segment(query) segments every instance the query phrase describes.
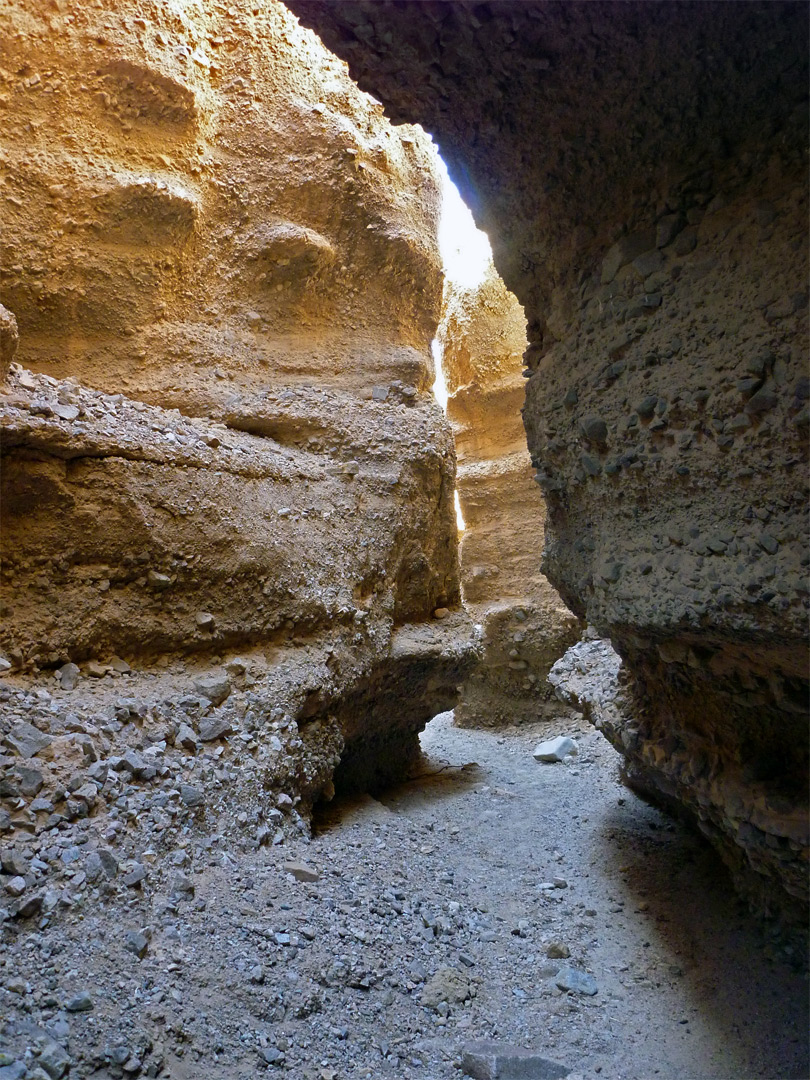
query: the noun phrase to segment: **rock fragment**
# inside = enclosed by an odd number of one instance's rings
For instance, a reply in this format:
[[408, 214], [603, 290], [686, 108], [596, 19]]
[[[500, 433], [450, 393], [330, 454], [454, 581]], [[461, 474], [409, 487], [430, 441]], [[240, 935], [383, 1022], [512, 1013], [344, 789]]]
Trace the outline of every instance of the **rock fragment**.
[[98, 679], [104, 677], [110, 670], [109, 665], [103, 664], [96, 660], [91, 659], [84, 664], [84, 673], [89, 677]]
[[439, 969], [428, 981], [423, 988], [421, 996], [421, 1004], [426, 1007], [436, 1009], [443, 1001], [450, 1005], [462, 1003], [470, 998], [472, 994], [469, 976], [464, 972], [458, 969], [445, 967]]
[[199, 727], [199, 737], [204, 742], [210, 742], [232, 732], [233, 728], [232, 722], [229, 718], [222, 716], [215, 716], [211, 717], [206, 717], [201, 720]]
[[43, 773], [38, 769], [20, 766], [16, 771], [19, 778], [20, 793], [29, 798], [35, 797], [41, 790], [44, 782]]
[[26, 882], [24, 876], [18, 875], [9, 879], [5, 885], [5, 891], [11, 896], [16, 898], [22, 895], [26, 888]]
[[37, 1063], [52, 1080], [61, 1080], [66, 1075], [71, 1064], [71, 1058], [63, 1046], [53, 1040], [48, 1040], [43, 1047]]
[[135, 863], [127, 873], [125, 873], [122, 879], [125, 885], [131, 888], [140, 888], [147, 875], [145, 866], [141, 863]]
[[292, 874], [295, 879], [300, 882], [314, 882], [318, 881], [320, 876], [318, 871], [313, 867], [303, 862], [294, 861], [290, 861], [283, 864], [283, 870], [288, 873]]
[[555, 983], [559, 989], [589, 996], [595, 995], [598, 991], [597, 981], [590, 974], [571, 967], [564, 967], [556, 974]]
[[118, 766], [118, 771], [125, 771], [136, 777], [141, 776], [147, 768], [147, 763], [143, 756], [134, 750], [130, 749], [121, 756]]
[[85, 872], [89, 881], [94, 882], [98, 881], [105, 877], [109, 880], [115, 879], [118, 872], [118, 861], [114, 854], [108, 849], [100, 848], [95, 851], [91, 852], [85, 863]]
[[22, 897], [11, 907], [11, 913], [13, 917], [25, 919], [30, 918], [38, 914], [42, 910], [44, 898], [40, 892], [32, 895]]
[[175, 737], [175, 743], [188, 750], [197, 751], [199, 744], [199, 740], [194, 730], [186, 723], [182, 721]]
[[464, 1045], [462, 1056], [462, 1068], [463, 1074], [476, 1080], [561, 1080], [571, 1072], [567, 1067], [543, 1057], [532, 1051], [502, 1043], [490, 1042], [475, 1042]]
[[153, 570], [149, 570], [147, 576], [147, 580], [150, 587], [156, 591], [164, 591], [171, 587], [172, 579], [170, 576]]
[[16, 352], [19, 338], [16, 318], [13, 313], [0, 304], [0, 381], [5, 379]]
[[94, 1006], [93, 1000], [89, 992], [85, 990], [76, 995], [65, 1003], [64, 1007], [67, 1012], [72, 1013], [77, 1013], [91, 1011]]
[[580, 429], [585, 438], [590, 442], [597, 445], [603, 445], [607, 442], [608, 429], [606, 423], [601, 417], [594, 415], [587, 415], [580, 423]]
[[45, 734], [29, 723], [22, 721], [14, 725], [5, 738], [5, 742], [15, 753], [24, 758], [31, 758], [42, 752], [53, 741], [51, 736]]
[[142, 959], [147, 953], [149, 944], [149, 939], [143, 931], [128, 931], [125, 937], [124, 946], [125, 950], [135, 955], [138, 959]]
[[0, 1066], [0, 1080], [24, 1080], [29, 1074], [27, 1067], [23, 1061], [14, 1061], [9, 1064]]
[[282, 1065], [285, 1060], [285, 1054], [276, 1047], [270, 1046], [261, 1049], [259, 1052], [259, 1058], [265, 1065], [278, 1066]]
[[67, 663], [57, 670], [57, 674], [60, 685], [63, 689], [70, 691], [75, 688], [81, 676], [81, 672], [77, 664], [71, 663]]
[[214, 674], [200, 677], [194, 680], [194, 688], [214, 705], [219, 705], [230, 695], [232, 687], [228, 675], [224, 674]]
[[204, 804], [205, 800], [204, 792], [193, 785], [186, 783], [181, 783], [180, 788], [180, 795], [184, 804], [190, 808], [195, 808]]
[[169, 889], [170, 896], [174, 899], [179, 899], [188, 900], [193, 899], [195, 892], [195, 887], [189, 878], [184, 874], [180, 872], [176, 872], [171, 877]]
[[537, 745], [533, 752], [533, 756], [538, 762], [547, 763], [562, 762], [568, 754], [577, 754], [578, 747], [575, 741], [569, 737], [559, 736], [553, 739], [545, 741]]

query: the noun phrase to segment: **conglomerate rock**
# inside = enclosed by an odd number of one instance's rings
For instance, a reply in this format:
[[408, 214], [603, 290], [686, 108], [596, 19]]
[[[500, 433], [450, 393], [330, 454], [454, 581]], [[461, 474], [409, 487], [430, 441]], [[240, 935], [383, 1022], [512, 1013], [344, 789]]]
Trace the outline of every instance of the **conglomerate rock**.
[[423, 3], [418, 8], [389, 2], [292, 0], [290, 5], [348, 64], [361, 86], [378, 95], [394, 119], [420, 123], [436, 136], [452, 176], [491, 240], [497, 270], [526, 309], [528, 324], [526, 423], [530, 453], [547, 500], [545, 571], [572, 609], [610, 639], [624, 660], [630, 733], [611, 736], [654, 788], [670, 791], [672, 762], [682, 760], [676, 797], [712, 834], [721, 851], [764, 907], [806, 918], [808, 745], [807, 494], [807, 7], [792, 3]]
[[[441, 629], [442, 648], [426, 648], [419, 629], [434, 635], [433, 610], [460, 603], [453, 500], [455, 460], [450, 429], [429, 392], [433, 374], [430, 346], [441, 311], [442, 275], [436, 238], [439, 199], [434, 150], [417, 128], [391, 128], [378, 105], [355, 88], [342, 65], [278, 3], [177, 5], [131, 0], [115, 6], [21, 3], [2, 8], [0, 75], [5, 156], [1, 299], [19, 323], [20, 346], [2, 390], [3, 646], [7, 683], [30, 704], [43, 682], [36, 670], [61, 667], [53, 709], [33, 718], [42, 731], [91, 730], [119, 757], [128, 736], [173, 758], [157, 778], [189, 780], [188, 747], [208, 743], [209, 766], [265, 754], [280, 717], [303, 733], [263, 771], [265, 788], [279, 788], [285, 769], [305, 808], [325, 789], [341, 756], [355, 781], [403, 771], [418, 747], [417, 732], [433, 714], [451, 707], [474, 652], [470, 622], [459, 612]], [[116, 719], [115, 703], [104, 700], [95, 716], [84, 692], [93, 678], [126, 683], [163, 725], [153, 739]], [[70, 804], [58, 768], [36, 811], [25, 797], [7, 827], [33, 831], [86, 812], [99, 801]], [[203, 669], [199, 688], [164, 685], [162, 704], [150, 679], [183, 658]], [[231, 698], [221, 676], [241, 655], [250, 657], [251, 682]], [[1, 737], [30, 716], [7, 697]], [[3, 310], [3, 362], [11, 363], [13, 321]], [[14, 791], [20, 760], [0, 758]]]
[[553, 695], [546, 678], [549, 668], [579, 636], [578, 622], [540, 571], [537, 535], [545, 514], [543, 497], [534, 483], [520, 412], [524, 384], [520, 362], [526, 345], [524, 312], [491, 265], [485, 279], [475, 288], [446, 285], [444, 313], [439, 333], [448, 392], [448, 415], [453, 426], [458, 460], [457, 488], [465, 524], [460, 553], [465, 607], [482, 629], [483, 660], [464, 685], [455, 720], [463, 726], [504, 724], [535, 720], [546, 712]]
[[18, 329], [14, 315], [0, 304], [0, 379], [5, 377], [16, 352], [18, 344]]

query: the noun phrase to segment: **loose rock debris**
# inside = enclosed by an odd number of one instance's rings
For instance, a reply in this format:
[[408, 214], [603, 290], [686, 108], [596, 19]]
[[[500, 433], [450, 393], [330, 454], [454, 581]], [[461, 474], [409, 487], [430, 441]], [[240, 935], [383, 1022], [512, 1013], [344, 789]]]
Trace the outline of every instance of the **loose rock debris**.
[[[805, 983], [772, 941], [742, 911], [705, 844], [629, 793], [618, 782], [618, 757], [597, 731], [573, 728], [581, 753], [552, 769], [538, 769], [530, 756], [543, 728], [494, 733], [459, 730], [443, 715], [423, 735], [426, 774], [441, 762], [479, 762], [476, 770], [453, 769], [370, 796], [338, 799], [318, 810], [315, 834], [288, 828], [277, 845], [255, 846], [246, 834], [207, 831], [202, 820], [190, 819], [172, 850], [158, 844], [149, 815], [123, 815], [126, 826], [106, 812], [61, 827], [44, 847], [3, 851], [3, 887], [21, 876], [43, 907], [4, 924], [0, 949], [1, 1079], [161, 1077], [177, 1080], [254, 1080], [265, 1073], [304, 1080], [446, 1080], [466, 1075], [585, 1077], [613, 1080], [801, 1076], [806, 1072]], [[511, 1062], [547, 1071], [514, 1073]], [[496, 1045], [483, 1052], [469, 1047], [481, 1041]]]

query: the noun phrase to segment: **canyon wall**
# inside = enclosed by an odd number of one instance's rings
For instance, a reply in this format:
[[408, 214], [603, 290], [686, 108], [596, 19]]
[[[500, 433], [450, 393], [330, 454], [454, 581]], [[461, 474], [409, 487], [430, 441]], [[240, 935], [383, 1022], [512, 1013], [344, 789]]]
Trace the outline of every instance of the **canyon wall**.
[[579, 624], [539, 569], [545, 502], [535, 484], [521, 417], [523, 395], [522, 356], [526, 344], [524, 311], [491, 266], [479, 287], [446, 286], [445, 309], [439, 332], [449, 397], [447, 411], [453, 427], [458, 461], [457, 486], [465, 526], [460, 552], [465, 609], [482, 629], [483, 659], [464, 685], [454, 715], [461, 726], [487, 726], [520, 723], [559, 713], [559, 705], [547, 680], [549, 668], [579, 637]]
[[292, 0], [291, 6], [347, 62], [361, 86], [378, 95], [395, 121], [420, 122], [436, 137], [452, 176], [492, 243], [497, 270], [525, 307], [528, 322], [526, 432], [537, 479], [547, 499], [545, 572], [573, 610], [612, 642], [622, 659], [622, 690], [605, 731], [627, 757], [629, 775], [644, 791], [673, 801], [700, 823], [760, 908], [804, 921], [807, 901], [808, 824], [807, 437], [808, 433], [807, 288], [807, 7], [792, 3], [424, 3], [415, 19], [409, 4]]
[[[379, 105], [357, 90], [344, 68], [282, 5], [125, 3], [78, 6], [56, 0], [47, 6], [13, 2], [0, 12], [0, 84], [5, 152], [0, 293], [3, 555], [0, 757], [3, 832], [38, 843], [42, 829], [94, 814], [135, 782], [144, 820], [153, 799], [159, 820], [182, 782], [199, 776], [240, 787], [240, 799], [226, 798], [220, 812], [236, 831], [247, 817], [263, 843], [275, 794], [304, 811], [332, 785], [336, 764], [347, 783], [382, 783], [402, 773], [418, 750], [417, 733], [433, 714], [451, 707], [475, 653], [470, 622], [460, 612], [454, 509], [455, 458], [450, 428], [433, 398], [430, 346], [440, 315], [443, 279], [436, 238], [439, 198], [435, 153], [421, 130], [389, 125]], [[441, 624], [432, 617], [436, 608], [452, 609]]]

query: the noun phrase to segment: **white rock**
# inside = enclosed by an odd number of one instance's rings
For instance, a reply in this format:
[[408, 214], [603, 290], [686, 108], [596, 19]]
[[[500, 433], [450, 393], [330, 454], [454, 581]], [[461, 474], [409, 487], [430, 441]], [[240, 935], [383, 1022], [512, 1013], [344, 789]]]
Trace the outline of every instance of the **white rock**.
[[568, 754], [575, 754], [579, 751], [576, 742], [569, 737], [559, 736], [553, 739], [538, 744], [533, 751], [533, 757], [539, 762], [561, 762]]

